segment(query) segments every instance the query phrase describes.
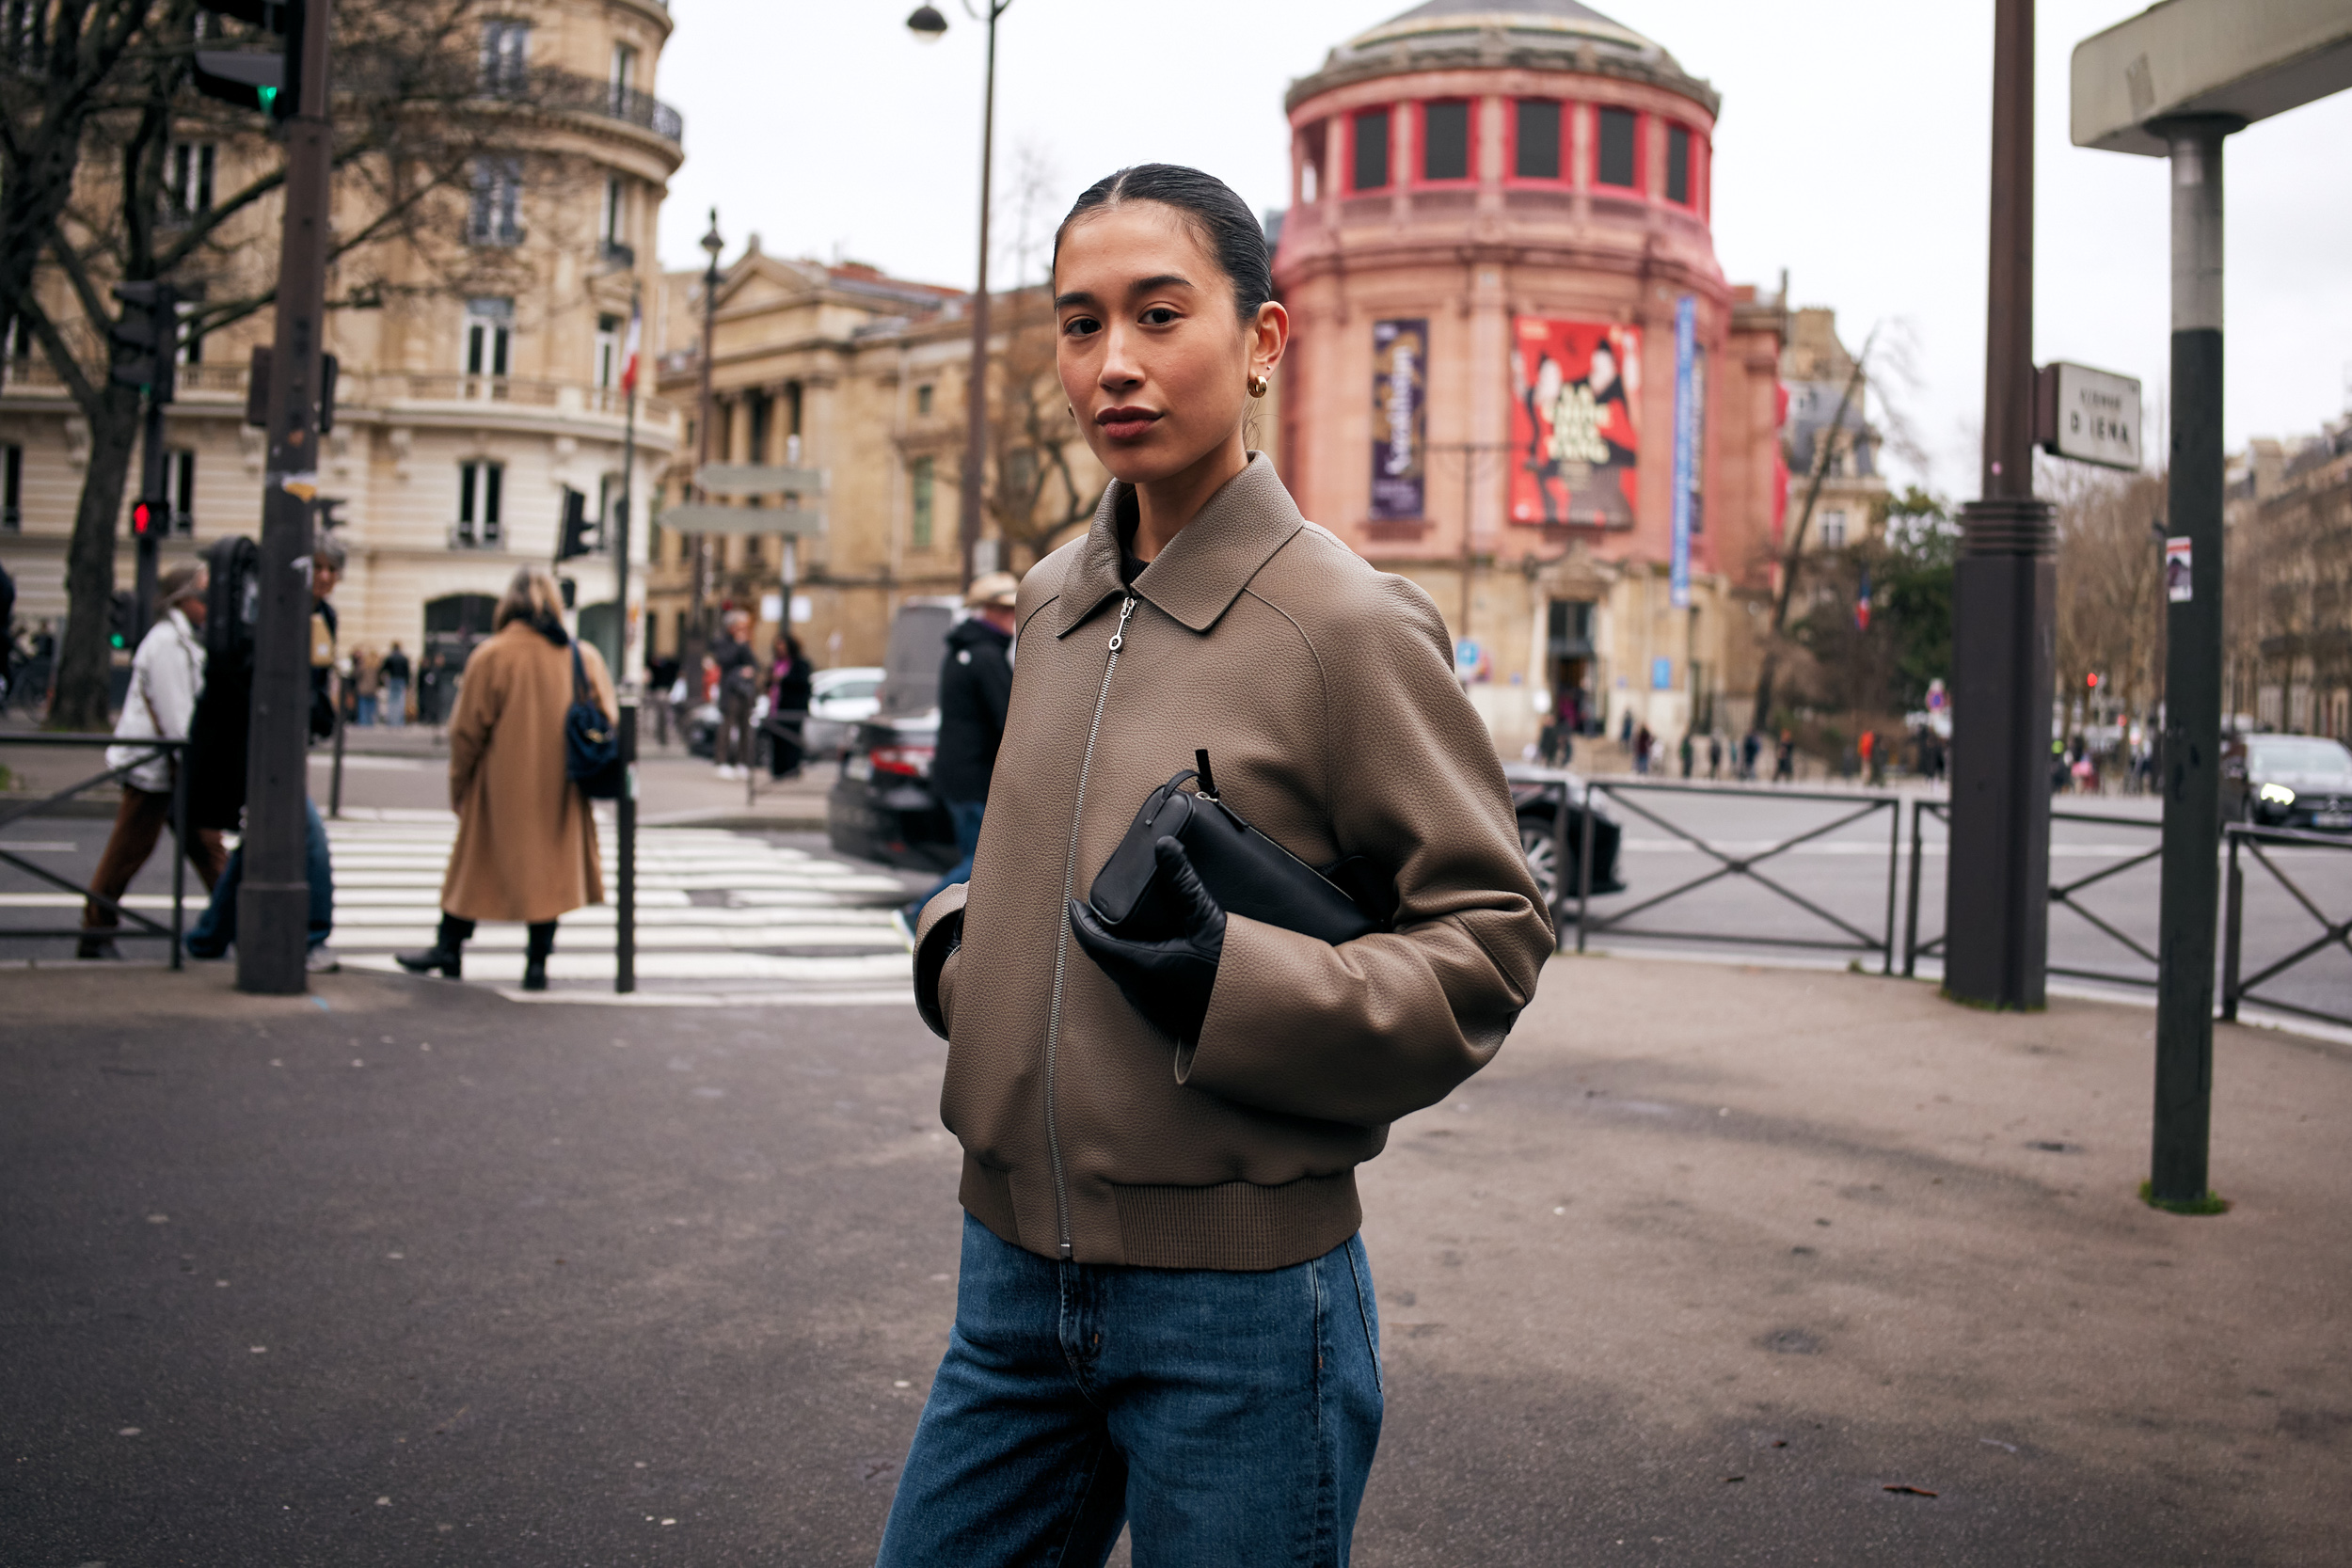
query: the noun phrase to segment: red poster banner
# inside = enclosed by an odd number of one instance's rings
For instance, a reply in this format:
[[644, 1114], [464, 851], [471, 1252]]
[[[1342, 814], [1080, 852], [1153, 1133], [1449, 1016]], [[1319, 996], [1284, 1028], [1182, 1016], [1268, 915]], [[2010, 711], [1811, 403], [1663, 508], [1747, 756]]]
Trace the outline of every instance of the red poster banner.
[[1636, 415], [1640, 393], [1641, 327], [1520, 316], [1513, 323], [1510, 500], [1512, 523], [1624, 530], [1634, 525], [1639, 457]]

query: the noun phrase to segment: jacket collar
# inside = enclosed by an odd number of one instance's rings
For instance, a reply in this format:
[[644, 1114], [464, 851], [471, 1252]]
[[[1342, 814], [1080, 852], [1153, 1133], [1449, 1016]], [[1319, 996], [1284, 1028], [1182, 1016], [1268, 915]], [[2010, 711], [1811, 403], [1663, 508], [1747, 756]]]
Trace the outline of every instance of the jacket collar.
[[[1304, 525], [1304, 519], [1263, 452], [1252, 452], [1244, 470], [1221, 487], [1134, 582], [1135, 593], [1195, 632], [1207, 632], [1266, 562]], [[1113, 480], [1098, 505], [1090, 529], [1059, 592], [1054, 634], [1062, 637], [1089, 618], [1105, 600], [1121, 593], [1120, 527], [1135, 515], [1134, 487]]]

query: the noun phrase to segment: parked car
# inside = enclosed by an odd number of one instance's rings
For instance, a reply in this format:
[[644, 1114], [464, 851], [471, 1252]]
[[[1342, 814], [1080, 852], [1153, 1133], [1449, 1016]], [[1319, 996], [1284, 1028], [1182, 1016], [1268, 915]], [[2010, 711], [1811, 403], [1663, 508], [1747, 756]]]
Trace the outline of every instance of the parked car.
[[2227, 736], [2222, 748], [2221, 803], [2224, 815], [2254, 825], [2338, 831], [2352, 830], [2352, 751], [2337, 740], [2314, 736], [2271, 734]]
[[838, 853], [911, 868], [945, 871], [960, 860], [951, 820], [930, 780], [938, 730], [937, 684], [946, 634], [961, 613], [958, 600], [925, 598], [903, 603], [894, 618], [874, 714], [857, 724], [827, 801], [828, 843]]
[[878, 691], [886, 673], [882, 667], [845, 667], [817, 672], [812, 678], [809, 715], [803, 731], [803, 751], [809, 760], [830, 760], [843, 754], [855, 738], [857, 727], [879, 710]]
[[[1569, 770], [1510, 763], [1503, 769], [1512, 796], [1521, 841], [1531, 873], [1549, 902], [1556, 911], [1576, 898], [1579, 891], [1577, 862], [1583, 841], [1585, 813], [1592, 813], [1594, 863], [1591, 891], [1596, 894], [1625, 892], [1627, 884], [1618, 877], [1621, 827], [1603, 804], [1591, 800], [1586, 784]], [[1563, 798], [1566, 802], [1565, 842], [1561, 836]]]

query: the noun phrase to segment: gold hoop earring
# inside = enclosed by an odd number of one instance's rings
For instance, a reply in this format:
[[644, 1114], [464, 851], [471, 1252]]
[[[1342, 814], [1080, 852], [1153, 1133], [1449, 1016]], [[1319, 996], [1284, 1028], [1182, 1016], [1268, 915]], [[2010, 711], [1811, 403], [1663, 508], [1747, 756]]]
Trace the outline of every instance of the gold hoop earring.
[[1253, 399], [1265, 397], [1270, 387], [1270, 379], [1265, 374], [1254, 374], [1248, 380], [1247, 388], [1248, 395]]

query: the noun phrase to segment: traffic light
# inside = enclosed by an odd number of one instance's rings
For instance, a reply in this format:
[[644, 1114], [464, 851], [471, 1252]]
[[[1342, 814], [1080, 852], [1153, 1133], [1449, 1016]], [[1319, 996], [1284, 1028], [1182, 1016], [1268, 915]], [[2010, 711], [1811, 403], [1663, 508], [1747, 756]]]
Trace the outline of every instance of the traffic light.
[[564, 494], [563, 518], [556, 560], [558, 564], [576, 557], [589, 554], [593, 546], [589, 540], [591, 526], [584, 515], [585, 495], [566, 485]]
[[284, 53], [199, 50], [196, 54], [192, 83], [200, 92], [242, 107], [255, 109], [273, 121], [282, 121], [295, 114], [300, 101], [304, 24], [309, 0], [206, 0], [200, 9], [247, 22], [266, 33], [284, 36]]
[[163, 498], [142, 498], [134, 502], [131, 513], [131, 527], [134, 537], [140, 540], [160, 539], [168, 532], [168, 504]]
[[129, 648], [135, 624], [135, 596], [129, 590], [117, 590], [110, 596], [110, 647], [119, 650]]
[[[270, 422], [273, 390], [274, 349], [268, 345], [256, 345], [250, 353], [246, 421], [250, 426], [266, 429]], [[320, 361], [320, 380], [316, 427], [319, 435], [330, 434], [334, 429], [336, 396], [339, 380], [339, 360], [334, 354], [322, 354]]]
[[110, 379], [116, 384], [139, 388], [152, 404], [172, 403], [175, 393], [181, 292], [172, 284], [156, 280], [115, 284], [113, 293], [126, 308], [122, 320], [108, 329], [112, 357]]

